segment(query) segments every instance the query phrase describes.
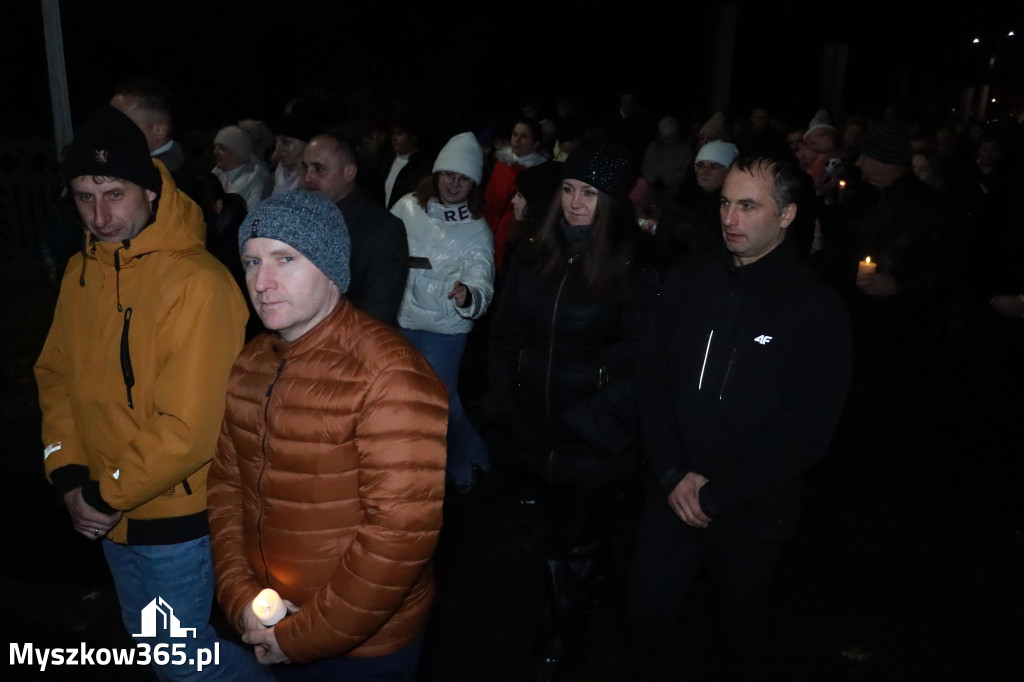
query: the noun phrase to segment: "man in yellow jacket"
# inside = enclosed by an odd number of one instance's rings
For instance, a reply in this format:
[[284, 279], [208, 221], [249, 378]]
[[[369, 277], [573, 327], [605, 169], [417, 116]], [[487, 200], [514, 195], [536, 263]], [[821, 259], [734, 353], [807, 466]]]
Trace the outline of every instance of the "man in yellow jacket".
[[263, 670], [245, 650], [220, 639], [209, 623], [213, 586], [206, 504], [206, 479], [223, 412], [227, 374], [242, 344], [246, 312], [245, 302], [227, 269], [203, 248], [205, 227], [199, 207], [177, 188], [162, 162], [151, 160], [144, 135], [126, 115], [107, 106], [83, 122], [69, 148], [62, 170], [84, 225], [82, 251], [71, 259], [62, 283], [52, 326], [35, 368], [42, 410], [45, 471], [67, 506], [75, 529], [89, 539], [100, 539], [113, 577], [127, 630], [138, 639], [138, 659], [151, 660], [160, 679], [261, 679]]

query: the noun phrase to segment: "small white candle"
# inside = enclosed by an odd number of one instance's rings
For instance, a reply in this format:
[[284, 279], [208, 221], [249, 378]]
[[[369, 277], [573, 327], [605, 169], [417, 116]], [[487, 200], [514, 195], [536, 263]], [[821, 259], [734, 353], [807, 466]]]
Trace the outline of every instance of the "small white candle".
[[866, 260], [859, 261], [858, 268], [858, 276], [863, 275], [873, 275], [876, 271], [877, 264], [871, 261], [869, 256], [864, 259]]
[[259, 621], [266, 627], [271, 627], [284, 618], [287, 614], [287, 610], [285, 604], [276, 591], [270, 588], [266, 588], [260, 592], [253, 601], [251, 606]]

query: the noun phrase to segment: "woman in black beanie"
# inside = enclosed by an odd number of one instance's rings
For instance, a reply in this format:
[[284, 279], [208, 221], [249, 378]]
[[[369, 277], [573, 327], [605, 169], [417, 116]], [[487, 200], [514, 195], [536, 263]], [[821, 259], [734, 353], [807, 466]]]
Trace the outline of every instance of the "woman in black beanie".
[[536, 233], [515, 250], [491, 327], [484, 412], [490, 424], [496, 472], [513, 482], [518, 494], [542, 511], [549, 592], [537, 655], [537, 680], [555, 679], [565, 665], [579, 659], [587, 610], [607, 594], [610, 577], [606, 545], [607, 515], [614, 492], [634, 470], [637, 457], [634, 370], [659, 285], [658, 275], [646, 253], [628, 194], [637, 176], [635, 163], [624, 147], [602, 139], [587, 140], [564, 161], [561, 184]]

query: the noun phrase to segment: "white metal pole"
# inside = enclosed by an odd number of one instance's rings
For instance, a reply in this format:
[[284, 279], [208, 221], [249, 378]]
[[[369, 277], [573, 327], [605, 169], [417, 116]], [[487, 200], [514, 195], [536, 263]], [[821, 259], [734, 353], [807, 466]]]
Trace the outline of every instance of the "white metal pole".
[[41, 0], [49, 78], [49, 84], [54, 131], [55, 146], [58, 152], [72, 140], [72, 128], [64, 56], [59, 4], [59, 0]]

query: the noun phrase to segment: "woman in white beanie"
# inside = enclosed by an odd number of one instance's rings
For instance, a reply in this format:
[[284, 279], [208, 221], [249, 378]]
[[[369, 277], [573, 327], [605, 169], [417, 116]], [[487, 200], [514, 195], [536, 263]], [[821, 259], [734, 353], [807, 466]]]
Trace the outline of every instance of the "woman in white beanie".
[[494, 291], [494, 245], [492, 233], [482, 216], [484, 199], [480, 186], [483, 172], [483, 153], [473, 133], [466, 132], [453, 136], [439, 153], [433, 167], [433, 173], [422, 181], [415, 191], [402, 197], [390, 210], [405, 223], [410, 255], [408, 280], [397, 318], [401, 331], [431, 363], [449, 391], [449, 416], [447, 477], [455, 493], [465, 493], [473, 488], [477, 474], [489, 470], [490, 464], [486, 446], [464, 413], [458, 391], [459, 370], [468, 334], [490, 304]]

